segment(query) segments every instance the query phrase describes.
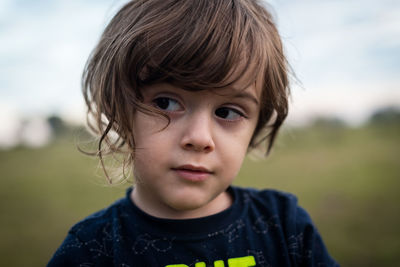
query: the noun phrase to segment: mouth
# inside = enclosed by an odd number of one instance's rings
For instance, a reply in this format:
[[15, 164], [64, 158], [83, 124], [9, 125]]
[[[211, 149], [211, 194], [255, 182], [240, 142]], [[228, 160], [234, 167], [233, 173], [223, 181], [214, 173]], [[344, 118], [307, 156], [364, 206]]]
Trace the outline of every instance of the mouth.
[[213, 174], [213, 172], [204, 167], [200, 166], [188, 165], [184, 165], [171, 169], [174, 171], [178, 174], [178, 176], [186, 180], [193, 182], [200, 182], [206, 180], [207, 178]]
[[188, 164], [187, 165], [183, 165], [176, 168], [171, 168], [174, 170], [182, 170], [196, 172], [210, 173], [211, 174], [212, 172], [206, 168], [201, 166], [196, 166]]

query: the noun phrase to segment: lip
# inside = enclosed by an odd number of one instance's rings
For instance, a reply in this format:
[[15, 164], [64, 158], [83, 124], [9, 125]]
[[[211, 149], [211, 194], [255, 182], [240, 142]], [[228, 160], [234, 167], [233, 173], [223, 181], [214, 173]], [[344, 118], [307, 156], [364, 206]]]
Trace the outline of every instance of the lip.
[[194, 182], [200, 182], [206, 180], [209, 176], [213, 174], [213, 172], [204, 167], [200, 166], [196, 166], [188, 164], [189, 165], [182, 165], [178, 167], [171, 169], [174, 171], [182, 178], [189, 181]]

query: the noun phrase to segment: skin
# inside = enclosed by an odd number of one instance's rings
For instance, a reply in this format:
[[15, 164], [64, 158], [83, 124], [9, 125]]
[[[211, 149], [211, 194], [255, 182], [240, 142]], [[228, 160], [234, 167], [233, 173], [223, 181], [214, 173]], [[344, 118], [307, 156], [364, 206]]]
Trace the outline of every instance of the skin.
[[169, 84], [157, 84], [143, 88], [144, 103], [152, 106], [164, 113], [170, 118], [170, 124], [165, 128], [167, 121], [164, 117], [155, 114], [150, 115], [137, 111], [134, 116], [133, 133], [135, 137], [136, 147], [134, 159], [134, 175], [136, 179], [136, 184], [130, 198], [141, 210], [155, 217], [174, 219], [182, 219], [202, 217], [217, 213], [229, 207], [232, 203], [232, 198], [226, 190], [237, 175], [240, 169], [258, 120], [261, 89], [252, 84], [243, 90], [244, 84], [240, 80], [230, 88], [222, 89], [216, 91], [206, 90], [194, 92], [184, 90]]

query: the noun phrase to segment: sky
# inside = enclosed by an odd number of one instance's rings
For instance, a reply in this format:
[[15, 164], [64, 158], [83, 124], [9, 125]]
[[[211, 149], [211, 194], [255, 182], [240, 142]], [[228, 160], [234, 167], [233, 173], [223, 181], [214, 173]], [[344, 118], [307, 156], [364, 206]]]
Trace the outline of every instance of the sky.
[[[292, 84], [291, 106], [288, 121], [295, 124], [320, 116], [339, 117], [352, 124], [361, 124], [374, 110], [387, 106], [400, 106], [400, 0], [270, 0], [269, 3], [279, 28], [289, 61], [297, 77]], [[85, 112], [80, 86], [80, 76], [87, 58], [98, 40], [102, 31], [116, 10], [124, 4], [127, 0], [0, 0], [0, 127], [4, 129], [14, 127], [15, 121], [21, 118], [43, 116], [50, 114], [58, 114], [70, 121], [84, 121]]]

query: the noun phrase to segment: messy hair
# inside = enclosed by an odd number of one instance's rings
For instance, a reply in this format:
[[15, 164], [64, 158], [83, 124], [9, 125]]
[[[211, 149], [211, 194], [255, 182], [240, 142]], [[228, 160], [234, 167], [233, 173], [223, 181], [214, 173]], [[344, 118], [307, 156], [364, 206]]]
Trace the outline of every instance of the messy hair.
[[103, 163], [102, 155], [120, 153], [125, 155], [124, 166], [132, 165], [135, 148], [135, 137], [132, 130], [133, 115], [137, 111], [145, 112], [150, 114], [155, 111], [143, 104], [141, 90], [144, 86], [164, 82], [173, 84], [187, 90], [200, 90], [224, 88], [228, 87], [245, 76], [249, 84], [261, 80], [262, 93], [259, 119], [249, 146], [253, 148], [264, 142], [268, 151], [270, 151], [279, 129], [288, 113], [288, 96], [289, 92], [288, 67], [279, 35], [271, 15], [258, 0], [132, 0], [123, 6], [106, 27], [97, 45], [90, 56], [84, 70], [82, 80], [82, 88], [88, 111], [88, 125], [99, 137], [96, 154]]

